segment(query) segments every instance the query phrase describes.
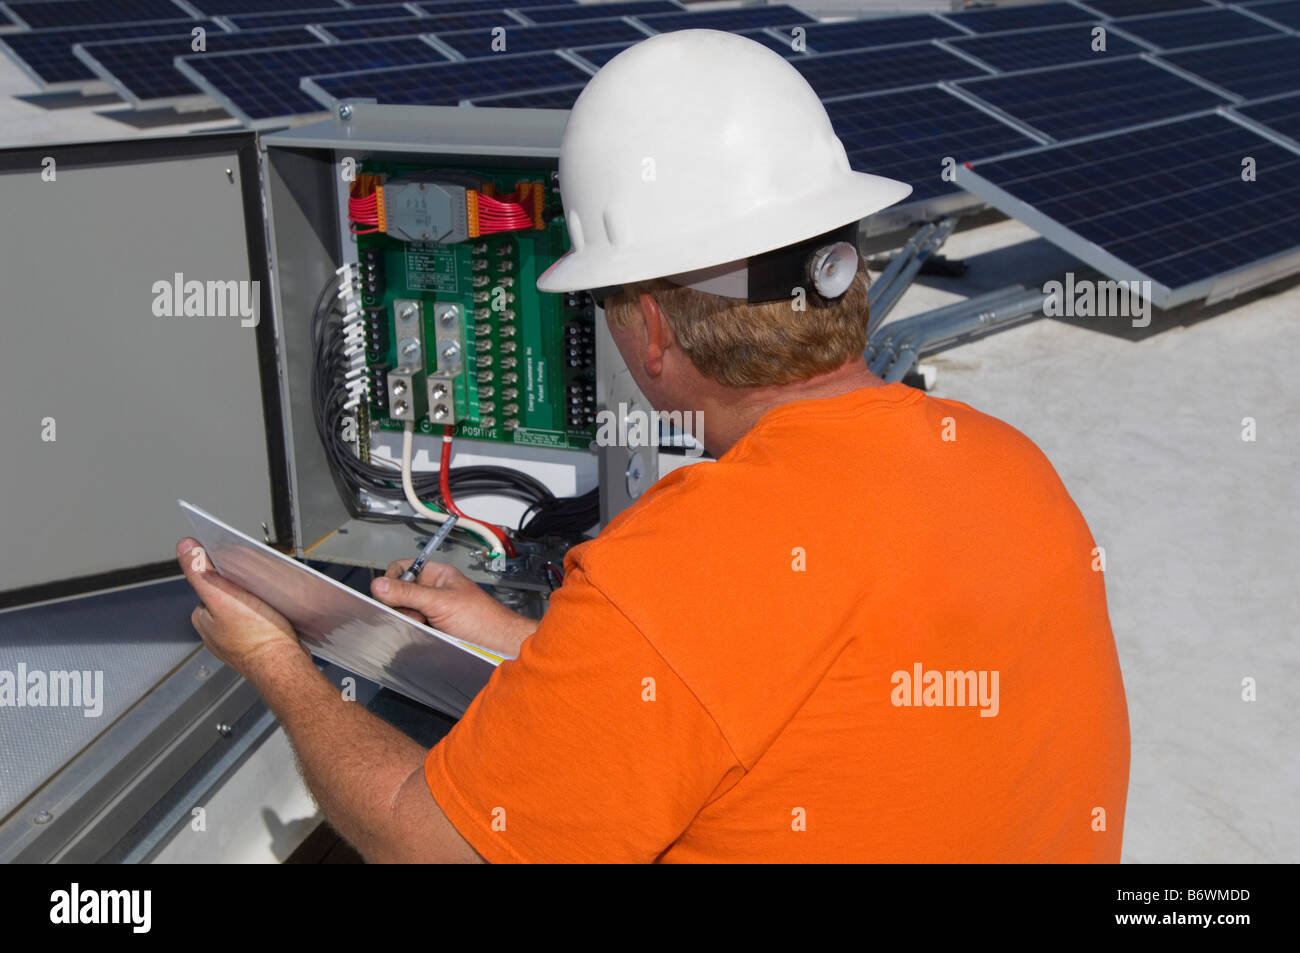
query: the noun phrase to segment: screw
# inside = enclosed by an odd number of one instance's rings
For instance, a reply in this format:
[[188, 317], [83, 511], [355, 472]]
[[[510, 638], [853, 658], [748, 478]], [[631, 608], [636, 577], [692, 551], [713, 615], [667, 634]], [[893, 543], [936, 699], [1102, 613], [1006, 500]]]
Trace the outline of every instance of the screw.
[[393, 410], [398, 418], [404, 417], [407, 414], [409, 407], [405, 401], [399, 400], [394, 403]]
[[352, 117], [353, 111], [352, 106], [347, 104], [339, 105], [338, 114], [339, 119], [346, 121]]
[[207, 678], [211, 673], [207, 666], [200, 666], [196, 673], [196, 678], [201, 680]]
[[395, 396], [399, 396], [405, 393], [407, 389], [406, 382], [402, 379], [395, 379], [391, 387], [392, 392]]
[[445, 404], [438, 404], [435, 409], [434, 414], [435, 419], [440, 420], [446, 419], [449, 416], [450, 412]]
[[234, 173], [232, 169], [228, 168], [224, 170], [229, 181], [233, 183], [234, 181]]
[[233, 728], [229, 723], [221, 722], [216, 725], [216, 729], [219, 735], [223, 737], [230, 737], [233, 733]]
[[414, 339], [409, 339], [402, 344], [401, 352], [404, 357], [412, 357], [419, 353], [419, 342]]
[[41, 825], [47, 824], [53, 819], [53, 815], [47, 811], [43, 810], [34, 816], [34, 823]]
[[441, 357], [447, 361], [454, 361], [459, 355], [459, 348], [454, 342], [446, 346], [441, 352]]
[[415, 305], [405, 305], [399, 313], [399, 317], [403, 320], [409, 320], [413, 318], [416, 312]]

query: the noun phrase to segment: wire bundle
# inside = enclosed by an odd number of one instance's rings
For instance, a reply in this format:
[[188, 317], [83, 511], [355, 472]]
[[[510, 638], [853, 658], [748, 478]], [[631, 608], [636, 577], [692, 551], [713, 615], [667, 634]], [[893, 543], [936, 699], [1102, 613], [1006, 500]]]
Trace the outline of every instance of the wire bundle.
[[485, 234], [534, 228], [533, 217], [517, 202], [504, 201], [479, 193], [473, 193], [478, 212], [479, 234]]
[[[355, 355], [340, 333], [347, 316], [339, 307], [355, 294], [356, 277], [347, 265], [330, 277], [315, 301], [311, 328], [313, 352], [312, 399], [313, 417], [332, 475], [352, 518], [369, 521], [414, 523], [425, 519], [370, 513], [359, 508], [357, 500], [360, 490], [385, 500], [406, 500], [401, 471], [390, 465], [381, 465], [359, 458], [352, 444], [344, 439], [344, 422], [357, 404], [349, 375]], [[512, 468], [486, 465], [450, 468], [444, 464], [438, 473], [412, 473], [410, 482], [417, 497], [445, 508], [446, 494], [462, 498], [491, 494], [522, 502], [528, 507], [520, 521], [519, 535], [526, 538], [579, 537], [599, 521], [599, 504], [597, 490], [574, 498], [558, 498], [536, 478]], [[500, 537], [492, 533], [493, 543], [500, 544]], [[444, 473], [447, 481], [445, 491], [441, 483]], [[340, 280], [343, 288], [332, 294]]]
[[382, 191], [382, 176], [375, 174], [363, 173], [354, 180], [349, 190], [348, 217], [351, 222], [372, 227], [361, 229], [349, 226], [352, 234], [370, 234], [382, 231], [383, 224]]

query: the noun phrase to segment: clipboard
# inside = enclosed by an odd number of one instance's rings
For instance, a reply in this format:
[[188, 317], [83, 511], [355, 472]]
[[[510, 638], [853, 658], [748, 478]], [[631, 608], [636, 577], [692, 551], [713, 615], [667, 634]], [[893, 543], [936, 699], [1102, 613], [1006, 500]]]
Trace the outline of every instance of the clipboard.
[[315, 656], [444, 713], [460, 718], [504, 657], [417, 622], [395, 610], [246, 535], [198, 507], [180, 499], [178, 503], [219, 574], [265, 601], [289, 620], [306, 648]]

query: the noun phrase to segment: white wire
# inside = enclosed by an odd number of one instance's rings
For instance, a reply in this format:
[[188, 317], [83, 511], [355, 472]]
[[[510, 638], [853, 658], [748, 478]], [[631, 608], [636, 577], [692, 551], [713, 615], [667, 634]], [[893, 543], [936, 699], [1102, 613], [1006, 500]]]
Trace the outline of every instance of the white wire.
[[[403, 431], [401, 473], [403, 490], [408, 503], [412, 506], [421, 519], [428, 519], [440, 525], [448, 520], [448, 515], [433, 509], [420, 500], [414, 489], [412, 477], [412, 466], [414, 422], [407, 421]], [[506, 556], [500, 541], [485, 524], [466, 517], [461, 517], [457, 525], [473, 533], [488, 545], [493, 568], [499, 568]]]

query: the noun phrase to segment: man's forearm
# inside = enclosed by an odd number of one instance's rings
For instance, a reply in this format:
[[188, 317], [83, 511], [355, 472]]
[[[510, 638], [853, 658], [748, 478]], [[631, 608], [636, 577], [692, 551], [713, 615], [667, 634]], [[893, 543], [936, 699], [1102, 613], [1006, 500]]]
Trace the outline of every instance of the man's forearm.
[[307, 786], [336, 831], [367, 857], [388, 855], [393, 841], [403, 837], [392, 810], [399, 791], [413, 772], [421, 771], [426, 752], [421, 746], [356, 703], [343, 700], [340, 691], [319, 672], [305, 651], [288, 648], [259, 656], [244, 674], [252, 681], [285, 730], [296, 753]]

